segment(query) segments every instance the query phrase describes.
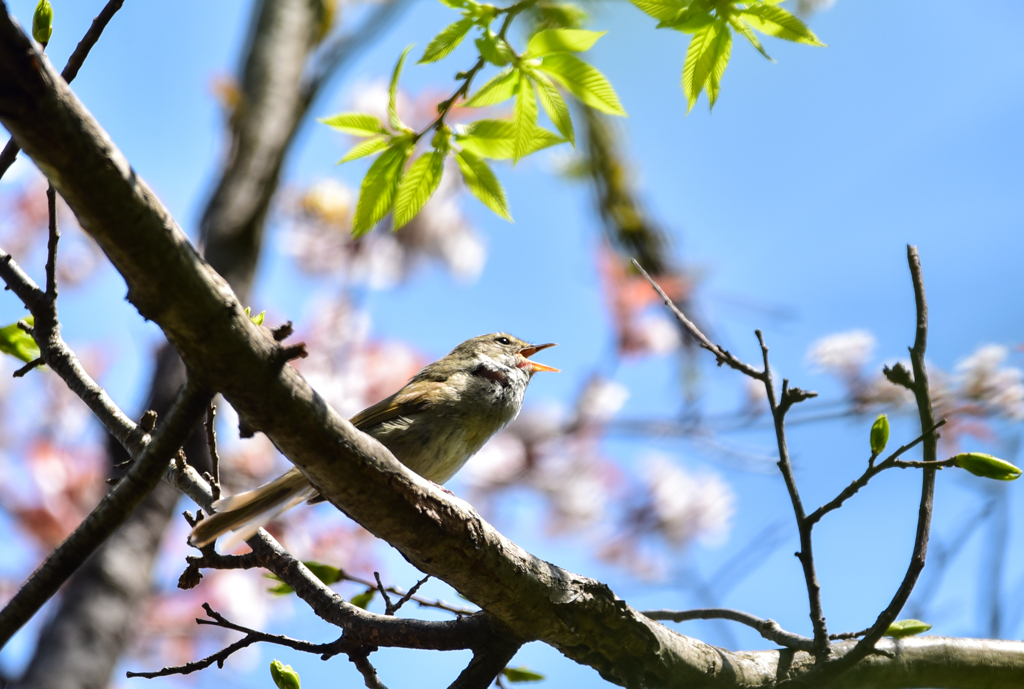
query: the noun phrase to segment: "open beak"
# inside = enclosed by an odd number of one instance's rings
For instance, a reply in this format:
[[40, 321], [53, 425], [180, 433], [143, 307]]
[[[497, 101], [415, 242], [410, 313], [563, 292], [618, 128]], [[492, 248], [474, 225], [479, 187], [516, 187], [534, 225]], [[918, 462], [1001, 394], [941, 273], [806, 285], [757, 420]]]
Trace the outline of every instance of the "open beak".
[[[537, 352], [557, 345], [554, 343], [546, 343], [548, 344], [532, 345], [524, 348], [519, 352], [524, 358], [528, 358]], [[556, 372], [560, 372], [560, 370], [534, 361], [526, 361], [524, 367], [533, 373], [541, 371]]]

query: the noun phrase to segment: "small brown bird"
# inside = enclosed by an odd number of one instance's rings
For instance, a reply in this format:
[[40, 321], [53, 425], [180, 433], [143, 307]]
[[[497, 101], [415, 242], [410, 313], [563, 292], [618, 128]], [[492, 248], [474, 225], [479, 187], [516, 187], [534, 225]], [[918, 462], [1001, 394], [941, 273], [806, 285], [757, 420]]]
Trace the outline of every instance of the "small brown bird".
[[[506, 333], [499, 332], [473, 338], [462, 343], [443, 358], [423, 368], [401, 390], [357, 414], [350, 420], [355, 427], [377, 439], [402, 463], [425, 478], [440, 484], [452, 477], [489, 438], [519, 415], [526, 389], [535, 372], [559, 370], [530, 360], [530, 356], [555, 344], [532, 345]], [[317, 491], [297, 468], [292, 468], [282, 476], [254, 490], [218, 500], [212, 504], [217, 512], [196, 525], [188, 540], [193, 546], [203, 547], [230, 530], [235, 532], [224, 547], [249, 539], [261, 527], [286, 510], [304, 501], [315, 502], [320, 499]]]

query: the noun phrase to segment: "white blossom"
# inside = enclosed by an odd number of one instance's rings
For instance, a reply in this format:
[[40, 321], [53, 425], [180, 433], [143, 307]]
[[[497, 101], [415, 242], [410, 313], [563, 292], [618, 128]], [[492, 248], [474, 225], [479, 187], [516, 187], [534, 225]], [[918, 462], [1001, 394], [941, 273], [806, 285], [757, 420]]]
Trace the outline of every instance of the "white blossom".
[[864, 330], [854, 330], [825, 337], [813, 343], [807, 352], [806, 359], [813, 369], [845, 376], [856, 374], [868, 362], [877, 341], [870, 333]]
[[682, 545], [696, 539], [708, 542], [718, 542], [727, 536], [734, 509], [735, 497], [730, 487], [715, 474], [694, 475], [662, 456], [655, 456], [647, 464], [644, 476], [651, 498], [651, 507], [657, 519], [657, 527], [672, 545]]

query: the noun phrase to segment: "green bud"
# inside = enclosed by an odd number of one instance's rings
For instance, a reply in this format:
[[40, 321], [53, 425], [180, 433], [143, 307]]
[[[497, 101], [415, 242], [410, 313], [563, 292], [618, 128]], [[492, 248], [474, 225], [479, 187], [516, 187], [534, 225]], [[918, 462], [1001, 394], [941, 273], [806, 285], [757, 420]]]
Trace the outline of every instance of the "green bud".
[[890, 625], [884, 635], [899, 639], [917, 635], [926, 632], [932, 628], [932, 625], [922, 621], [914, 619], [907, 619], [897, 621]]
[[993, 479], [1007, 481], [1014, 480], [1020, 477], [1022, 473], [1021, 469], [1005, 461], [984, 453], [961, 453], [952, 458], [957, 466], [977, 476]]
[[886, 414], [880, 414], [873, 423], [870, 433], [870, 443], [872, 454], [876, 456], [880, 455], [886, 447], [889, 436], [889, 423]]
[[275, 659], [270, 663], [270, 671], [273, 679], [278, 689], [300, 689], [300, 681], [299, 676], [290, 665], [284, 665], [279, 661]]
[[32, 34], [35, 40], [45, 47], [47, 44], [52, 34], [53, 12], [51, 4], [48, 0], [40, 0], [36, 7], [33, 15]]

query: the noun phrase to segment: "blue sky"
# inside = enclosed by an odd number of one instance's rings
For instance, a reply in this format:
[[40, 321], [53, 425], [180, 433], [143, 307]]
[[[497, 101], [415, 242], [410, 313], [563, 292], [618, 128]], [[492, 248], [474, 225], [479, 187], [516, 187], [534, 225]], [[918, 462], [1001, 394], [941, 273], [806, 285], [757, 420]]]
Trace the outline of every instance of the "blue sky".
[[[775, 65], [737, 39], [714, 113], [702, 98], [687, 118], [679, 79], [688, 37], [654, 29], [655, 21], [623, 2], [595, 10], [591, 28], [610, 31], [588, 56], [611, 79], [629, 116], [620, 125], [649, 212], [673, 232], [678, 257], [703, 274], [698, 300], [725, 345], [745, 359], [758, 357], [753, 328], [764, 329], [778, 372], [832, 400], [841, 392], [831, 379], [808, 371], [803, 359], [809, 345], [822, 335], [859, 328], [870, 330], [878, 340], [875, 365], [903, 356], [913, 337], [913, 298], [904, 254], [907, 242], [920, 246], [931, 309], [930, 360], [947, 370], [982, 343], [1024, 343], [1021, 263], [1024, 256], [1024, 62], [1016, 46], [1024, 5], [1010, 0], [988, 3], [984, 12], [953, 1], [898, 2], [842, 0], [809, 20], [827, 49], [764, 41]], [[561, 345], [544, 360], [565, 372], [534, 383], [531, 399], [569, 399], [592, 370], [607, 363], [608, 324], [593, 262], [599, 227], [585, 187], [551, 175], [551, 159], [542, 154], [499, 170], [516, 222], [508, 225], [471, 199], [464, 204], [485, 238], [490, 261], [478, 283], [466, 286], [432, 270], [403, 288], [367, 295], [376, 333], [413, 342], [431, 355], [441, 355], [464, 338], [498, 328]], [[73, 85], [75, 91], [191, 235], [222, 152], [220, 111], [210, 94], [211, 77], [233, 70], [250, 2], [147, 3], [128, 0]], [[815, 531], [828, 620], [833, 628], [865, 628], [894, 591], [910, 554], [918, 477], [906, 473], [877, 480], [853, 505]], [[109, 270], [94, 287], [68, 296], [62, 311], [68, 341], [91, 342], [119, 332], [117, 364], [105, 381], [124, 408], [136, 409], [147, 374], [144, 362], [155, 333], [124, 301], [121, 279]], [[832, 422], [794, 428], [789, 440], [807, 503], [823, 503], [860, 470], [870, 420]], [[684, 463], [720, 471], [739, 496], [731, 539], [719, 548], [697, 547], [684, 563], [707, 576], [771, 520], [792, 527], [779, 477], [729, 472], [682, 444], [658, 443]], [[540, 539], [528, 499], [497, 526], [542, 558], [606, 580], [635, 607], [694, 607], [698, 602], [678, 587], [645, 588], [590, 560], [572, 542]], [[405, 45], [423, 45], [454, 16], [443, 5], [419, 0], [378, 44], [340, 77], [314, 110], [320, 116], [346, 109], [352, 86], [386, 76]], [[794, 631], [809, 632], [791, 529], [788, 541], [727, 597], [724, 603], [775, 619]], [[306, 126], [286, 170], [286, 183], [300, 185], [333, 175], [356, 187], [367, 165], [333, 166], [349, 142], [318, 124]], [[616, 375], [632, 391], [624, 416], [669, 416], [679, 408], [674, 361], [666, 359], [623, 365]], [[310, 283], [277, 256], [279, 236], [272, 231], [254, 302], [301, 322]], [[382, 653], [378, 665], [388, 686], [412, 686], [416, 674], [433, 667], [453, 678], [466, 659], [405, 651]], [[940, 474], [935, 533], [950, 532], [981, 498], [970, 478]], [[49, 51], [60, 66], [102, 2], [55, 2], [56, 33]], [[472, 61], [469, 43], [437, 66], [406, 68], [403, 87], [449, 89], [452, 74]], [[559, 659], [554, 651], [534, 643], [517, 658], [562, 682], [599, 681], [595, 673]], [[973, 601], [950, 589], [940, 599], [944, 634], [980, 634]], [[737, 375], [708, 366], [702, 381], [709, 409], [731, 410], [741, 395]], [[343, 659], [326, 665], [309, 656], [290, 658], [312, 687], [356, 675]], [[713, 643], [767, 648], [754, 634], [711, 624], [682, 628]], [[630, 468], [647, 448], [618, 437], [607, 448]], [[980, 542], [971, 544], [954, 571], [967, 581], [976, 577]], [[305, 615], [288, 632], [312, 637], [329, 633]], [[1009, 582], [1020, 582], [1024, 568], [1019, 542], [1008, 560]], [[773, 445], [764, 432], [733, 439], [765, 452]], [[35, 2], [13, 0], [7, 5], [26, 24]], [[897, 418], [893, 438], [902, 442], [916, 435], [911, 424]], [[404, 680], [383, 658], [391, 656], [417, 671]], [[0, 313], [15, 314], [17, 305], [5, 294]], [[1021, 506], [1020, 486], [1010, 486], [1014, 510]], [[207, 685], [222, 678], [211, 669], [200, 680]]]

